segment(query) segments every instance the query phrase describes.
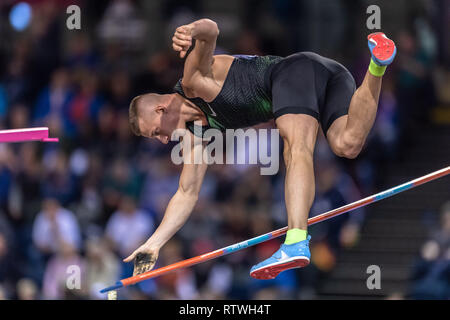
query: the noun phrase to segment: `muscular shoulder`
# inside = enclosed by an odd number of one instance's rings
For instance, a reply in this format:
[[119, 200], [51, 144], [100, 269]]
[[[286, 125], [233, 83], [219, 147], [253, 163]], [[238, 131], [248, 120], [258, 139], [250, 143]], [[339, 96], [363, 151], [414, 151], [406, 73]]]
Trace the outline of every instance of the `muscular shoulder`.
[[236, 57], [234, 57], [230, 55], [216, 55], [213, 57], [212, 68], [212, 76], [218, 81], [224, 81], [227, 75], [232, 63], [235, 58]]
[[211, 68], [211, 72], [207, 75], [203, 76], [199, 75], [193, 78], [187, 83], [184, 81], [181, 82], [184, 91], [189, 98], [193, 98], [197, 97], [201, 98], [206, 101], [210, 101], [214, 100], [219, 93], [227, 76], [229, 70], [232, 64], [234, 57], [230, 55], [214, 55], [212, 61]]

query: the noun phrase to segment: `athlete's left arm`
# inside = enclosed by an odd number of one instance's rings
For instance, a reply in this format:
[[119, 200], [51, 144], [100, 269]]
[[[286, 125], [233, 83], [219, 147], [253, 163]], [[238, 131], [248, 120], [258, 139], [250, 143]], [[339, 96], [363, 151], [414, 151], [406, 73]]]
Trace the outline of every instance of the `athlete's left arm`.
[[216, 41], [219, 34], [219, 30], [217, 24], [213, 21], [209, 19], [201, 19], [190, 24], [181, 26], [177, 28], [172, 39], [173, 43], [172, 45], [174, 50], [180, 52], [180, 57], [184, 58], [192, 44], [193, 39], [195, 39], [195, 46], [186, 58], [184, 66], [184, 71], [182, 83], [184, 88], [191, 89], [201, 86], [202, 82], [212, 80], [212, 70], [213, 56], [216, 45]]

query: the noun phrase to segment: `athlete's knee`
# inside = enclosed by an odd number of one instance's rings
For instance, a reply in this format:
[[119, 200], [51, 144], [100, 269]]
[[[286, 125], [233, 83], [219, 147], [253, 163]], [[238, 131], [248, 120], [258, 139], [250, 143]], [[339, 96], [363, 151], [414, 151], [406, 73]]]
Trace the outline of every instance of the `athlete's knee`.
[[336, 139], [335, 143], [333, 143], [332, 148], [335, 154], [340, 157], [344, 157], [349, 159], [353, 159], [357, 157], [360, 153], [364, 145], [364, 140], [363, 138], [346, 133], [344, 133]]
[[314, 146], [307, 145], [306, 143], [302, 142], [295, 142], [292, 144], [285, 144], [284, 152], [284, 156], [289, 157], [296, 158], [301, 156], [305, 156], [312, 157], [314, 152]]
[[314, 150], [314, 146], [311, 146], [303, 142], [298, 141], [290, 144], [285, 140], [284, 145], [283, 156], [286, 167], [289, 167], [293, 163], [300, 161], [301, 162], [312, 162]]

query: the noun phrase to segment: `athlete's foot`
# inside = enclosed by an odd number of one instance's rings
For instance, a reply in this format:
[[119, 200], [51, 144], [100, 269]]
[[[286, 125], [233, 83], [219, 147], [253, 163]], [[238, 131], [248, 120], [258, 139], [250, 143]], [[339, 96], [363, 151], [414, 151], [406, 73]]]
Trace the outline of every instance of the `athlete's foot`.
[[387, 38], [385, 34], [381, 32], [376, 32], [368, 35], [368, 44], [370, 51], [372, 55], [372, 58], [375, 63], [380, 66], [386, 66], [392, 63], [395, 57], [397, 50], [395, 44], [391, 39]]
[[274, 253], [271, 257], [252, 267], [250, 272], [250, 276], [257, 279], [265, 279], [263, 280], [274, 279], [281, 272], [290, 269], [305, 267], [309, 264], [310, 258], [309, 241], [311, 237], [309, 235], [306, 240], [296, 243], [288, 245], [282, 244], [279, 250]]

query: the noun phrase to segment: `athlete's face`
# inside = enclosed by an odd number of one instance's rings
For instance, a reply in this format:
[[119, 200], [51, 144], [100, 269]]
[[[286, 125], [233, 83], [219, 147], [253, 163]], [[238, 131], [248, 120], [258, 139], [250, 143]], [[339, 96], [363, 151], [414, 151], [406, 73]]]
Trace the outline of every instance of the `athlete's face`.
[[156, 105], [154, 106], [149, 106], [142, 108], [142, 112], [139, 119], [139, 127], [143, 136], [157, 139], [166, 145], [170, 140], [170, 138], [173, 132], [177, 129], [179, 122], [179, 116], [168, 108], [168, 106], [160, 105]]

